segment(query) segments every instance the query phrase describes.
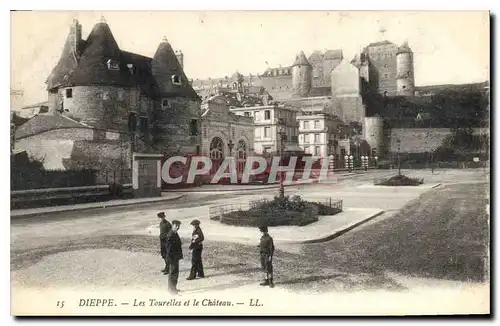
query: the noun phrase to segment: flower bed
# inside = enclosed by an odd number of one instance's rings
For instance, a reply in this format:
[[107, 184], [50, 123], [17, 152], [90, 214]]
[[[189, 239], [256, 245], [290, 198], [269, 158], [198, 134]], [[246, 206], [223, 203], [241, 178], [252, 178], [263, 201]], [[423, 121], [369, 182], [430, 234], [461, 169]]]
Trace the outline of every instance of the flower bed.
[[218, 219], [224, 224], [240, 226], [258, 226], [262, 225], [273, 226], [289, 225], [304, 226], [317, 221], [319, 215], [334, 215], [342, 211], [342, 201], [333, 201], [329, 200], [324, 203], [305, 201], [299, 196], [294, 196], [293, 198], [285, 197], [282, 199], [276, 197], [272, 200], [265, 200], [251, 201], [246, 210], [242, 206], [218, 207], [213, 209], [210, 215], [214, 215], [213, 219]]
[[376, 181], [374, 183], [375, 185], [390, 186], [417, 186], [423, 184], [424, 181], [423, 178], [410, 178], [404, 175], [397, 175], [390, 178]]

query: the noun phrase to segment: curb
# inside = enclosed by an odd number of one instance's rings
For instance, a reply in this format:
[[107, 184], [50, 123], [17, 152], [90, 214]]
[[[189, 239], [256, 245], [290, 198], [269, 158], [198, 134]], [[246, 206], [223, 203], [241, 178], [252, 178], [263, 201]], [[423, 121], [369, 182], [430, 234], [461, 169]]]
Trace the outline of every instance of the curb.
[[307, 240], [296, 242], [283, 242], [281, 243], [300, 244], [309, 244], [325, 242], [332, 240], [342, 235], [363, 224], [368, 222], [373, 219], [385, 213], [383, 210], [370, 216], [351, 225], [347, 227], [340, 230], [335, 231], [333, 234], [319, 238], [315, 239]]
[[[59, 210], [42, 212], [28, 212], [25, 214], [20, 214], [12, 215], [13, 212], [15, 213], [17, 210], [11, 211], [10, 219], [22, 218], [26, 218], [40, 216], [44, 215], [57, 214], [71, 212], [77, 212], [89, 210], [105, 209], [109, 208], [118, 207], [123, 207], [135, 205], [139, 205], [157, 203], [163, 203], [176, 200], [181, 198], [185, 196], [184, 194], [180, 194], [170, 198], [160, 199], [159, 198], [154, 200], [137, 202], [116, 203], [106, 204], [106, 202], [101, 202], [99, 206], [89, 207], [80, 207], [64, 208]], [[60, 206], [53, 206], [56, 207], [62, 207]], [[34, 208], [37, 209], [43, 209], [41, 208]]]
[[[373, 219], [385, 213], [387, 211], [382, 210], [376, 213], [345, 227], [335, 230], [333, 234], [326, 235], [319, 238], [296, 241], [290, 240], [283, 240], [275, 239], [274, 242], [278, 244], [311, 244], [325, 242], [332, 240], [346, 233], [363, 224], [368, 222]], [[227, 242], [256, 242], [255, 238], [245, 237], [223, 237], [218, 239], [218, 241]]]
[[[168, 193], [174, 192], [181, 193], [223, 193], [230, 192], [251, 191], [255, 191], [271, 189], [275, 189], [280, 187], [278, 182], [278, 184], [266, 185], [256, 185], [239, 189], [208, 189], [204, 190], [203, 187], [195, 188], [191, 188], [195, 190], [189, 190], [175, 189], [163, 191], [163, 192]], [[284, 187], [301, 186], [305, 185], [309, 185], [318, 183], [318, 179], [314, 179], [312, 182], [308, 182], [291, 184], [284, 184]]]

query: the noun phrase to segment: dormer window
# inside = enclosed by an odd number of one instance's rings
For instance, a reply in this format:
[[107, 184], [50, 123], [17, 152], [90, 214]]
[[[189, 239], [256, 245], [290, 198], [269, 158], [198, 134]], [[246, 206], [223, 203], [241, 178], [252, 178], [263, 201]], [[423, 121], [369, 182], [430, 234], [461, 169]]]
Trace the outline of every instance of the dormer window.
[[181, 76], [177, 75], [173, 75], [172, 78], [172, 83], [176, 85], [181, 85]]
[[134, 72], [134, 65], [130, 63], [128, 65], [127, 63], [127, 67], [132, 75]]
[[108, 71], [109, 70], [119, 70], [119, 66], [118, 62], [114, 61], [116, 60], [109, 59], [107, 62]]

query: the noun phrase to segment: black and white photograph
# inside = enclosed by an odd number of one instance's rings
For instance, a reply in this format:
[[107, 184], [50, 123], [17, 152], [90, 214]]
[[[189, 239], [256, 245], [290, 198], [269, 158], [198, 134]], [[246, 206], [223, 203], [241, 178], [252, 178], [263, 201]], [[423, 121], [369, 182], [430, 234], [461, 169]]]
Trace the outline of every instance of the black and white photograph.
[[12, 316], [441, 316], [490, 314], [491, 249], [490, 198], [490, 11], [484, 11], [98, 11], [33, 11], [10, 12], [10, 283]]

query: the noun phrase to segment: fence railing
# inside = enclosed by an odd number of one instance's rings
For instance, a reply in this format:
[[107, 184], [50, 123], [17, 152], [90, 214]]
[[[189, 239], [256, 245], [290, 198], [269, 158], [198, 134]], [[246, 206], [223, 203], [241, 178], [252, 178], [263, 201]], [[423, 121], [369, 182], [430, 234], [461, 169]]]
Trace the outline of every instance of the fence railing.
[[[274, 205], [273, 200], [265, 199], [251, 200], [247, 202], [235, 203], [213, 206], [209, 208], [209, 218], [212, 220], [219, 220], [221, 223], [235, 225], [253, 225], [258, 223], [258, 221], [266, 221], [271, 224], [280, 225], [304, 225], [317, 220], [318, 215], [334, 215], [342, 211], [343, 207], [343, 200], [339, 200], [327, 197], [315, 200], [301, 201], [289, 201], [289, 207], [281, 207]], [[241, 211], [241, 214], [235, 213]]]

